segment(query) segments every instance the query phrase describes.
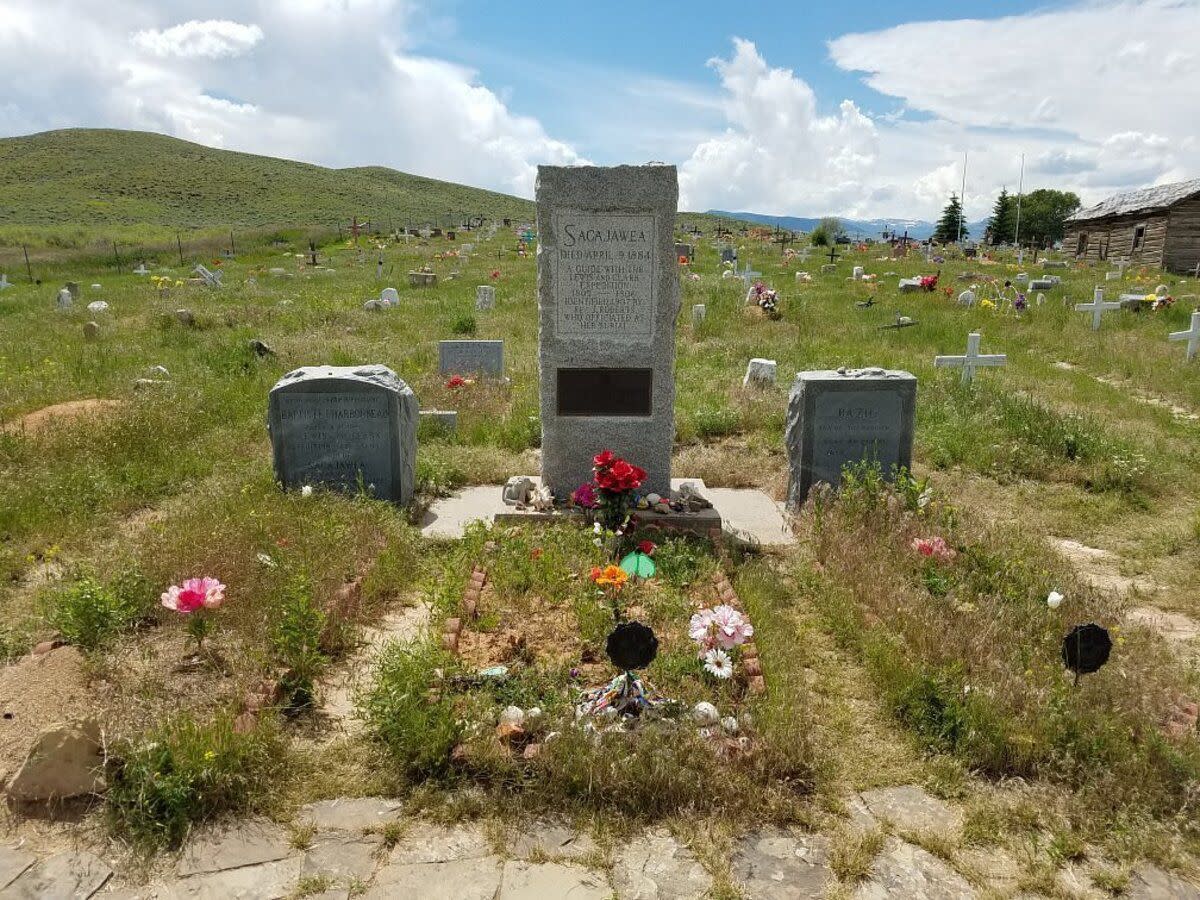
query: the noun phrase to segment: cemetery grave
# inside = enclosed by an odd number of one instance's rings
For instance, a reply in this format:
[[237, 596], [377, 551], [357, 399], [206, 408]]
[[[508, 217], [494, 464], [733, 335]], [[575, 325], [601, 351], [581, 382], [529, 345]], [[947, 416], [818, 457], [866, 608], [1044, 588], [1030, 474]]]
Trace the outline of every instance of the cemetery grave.
[[[516, 219], [534, 247], [564, 250], [564, 234], [626, 227], [627, 287], [650, 302], [616, 322], [586, 290], [586, 258], [551, 266], [549, 253], [495, 257], [484, 230], [467, 260], [443, 232], [379, 250], [398, 284], [379, 283], [376, 250], [360, 265], [347, 241], [277, 247], [239, 237], [236, 257], [221, 261], [219, 290], [167, 255], [145, 260], [160, 282], [69, 257], [42, 263], [42, 285], [9, 276], [0, 360], [0, 698], [0, 779], [36, 785], [27, 753], [38, 736], [93, 752], [92, 725], [105, 733], [104, 779], [68, 805], [84, 824], [46, 826], [14, 807], [0, 842], [0, 888], [69, 870], [88, 885], [234, 894], [252, 884], [388, 895], [442, 878], [484, 891], [535, 883], [626, 898], [651, 878], [662, 896], [768, 897], [779, 880], [852, 894], [909, 884], [940, 885], [946, 896], [1066, 893], [1073, 883], [1183, 892], [1200, 848], [1189, 798], [1200, 773], [1195, 717], [1199, 550], [1198, 422], [1171, 410], [1200, 411], [1200, 370], [1192, 360], [1196, 280], [1128, 269], [1121, 288], [1148, 296], [1163, 281], [1176, 302], [1136, 313], [1106, 305], [1097, 331], [1089, 314], [1100, 268], [1062, 268], [1050, 302], [1007, 315], [982, 287], [969, 305], [952, 289], [968, 260], [888, 259], [849, 247], [813, 253], [855, 277], [795, 278], [803, 256], [735, 232], [721, 251], [675, 226], [672, 187], [641, 170], [579, 189], [568, 169], [546, 171], [539, 223]], [[453, 537], [422, 532], [424, 519], [479, 490], [496, 507], [511, 476], [541, 476], [561, 502], [591, 480], [569, 517], [534, 522], [500, 514]], [[723, 505], [736, 490], [793, 510], [792, 532], [775, 544], [740, 538]], [[648, 474], [625, 498], [637, 519], [626, 527], [595, 502], [596, 456], [607, 449]], [[647, 495], [678, 502], [689, 479], [722, 512], [725, 533], [666, 528]], [[1077, 677], [1064, 666], [1064, 636], [1093, 621], [1112, 635], [1108, 662]], [[774, 317], [745, 315], [753, 282], [779, 293]], [[98, 282], [109, 306], [95, 330], [80, 286]], [[949, 372], [934, 362], [982, 331], [1003, 368], [973, 341]], [[1000, 284], [1020, 271], [1011, 253], [992, 267]], [[56, 731], [65, 712], [84, 723], [68, 734]], [[739, 278], [720, 275], [734, 246]]]

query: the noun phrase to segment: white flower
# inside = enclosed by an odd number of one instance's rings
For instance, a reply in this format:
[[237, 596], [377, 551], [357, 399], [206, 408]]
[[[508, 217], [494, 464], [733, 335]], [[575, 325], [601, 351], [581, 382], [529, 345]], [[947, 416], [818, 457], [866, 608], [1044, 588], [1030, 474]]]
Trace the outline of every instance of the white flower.
[[602, 526], [600, 522], [593, 522], [593, 532], [598, 535], [602, 534], [603, 530]]
[[1047, 606], [1051, 609], [1057, 609], [1065, 599], [1063, 595], [1057, 591], [1051, 591], [1046, 600]]
[[725, 651], [718, 649], [713, 649], [704, 655], [704, 669], [717, 678], [727, 679], [733, 675], [733, 662]]
[[312, 496], [314, 490], [311, 485], [304, 485], [301, 490], [301, 496], [306, 498]]
[[276, 564], [272, 557], [265, 553], [259, 552], [257, 555], [258, 562], [265, 567], [270, 568], [275, 568]]

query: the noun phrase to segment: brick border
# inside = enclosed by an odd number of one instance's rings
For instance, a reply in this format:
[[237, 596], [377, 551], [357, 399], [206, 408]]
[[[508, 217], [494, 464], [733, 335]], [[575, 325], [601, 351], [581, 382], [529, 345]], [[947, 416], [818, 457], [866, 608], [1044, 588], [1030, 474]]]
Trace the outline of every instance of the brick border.
[[[766, 694], [766, 684], [756, 643], [752, 640], [742, 645], [743, 664], [748, 678], [748, 687], [751, 695], [760, 696]], [[721, 602], [744, 612], [744, 607], [736, 593], [724, 569], [718, 569], [711, 579]]]
[[465, 624], [478, 620], [478, 606], [482, 591], [487, 579], [487, 570], [482, 566], [477, 564], [473, 566], [462, 596], [459, 616], [447, 618], [444, 622], [441, 638], [442, 648], [457, 656], [459, 636]]

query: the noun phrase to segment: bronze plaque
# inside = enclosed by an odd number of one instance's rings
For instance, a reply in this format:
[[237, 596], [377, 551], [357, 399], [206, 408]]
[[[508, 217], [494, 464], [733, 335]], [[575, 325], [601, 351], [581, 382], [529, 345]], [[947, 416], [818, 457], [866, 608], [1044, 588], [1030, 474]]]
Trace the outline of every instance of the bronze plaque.
[[561, 368], [557, 370], [557, 411], [559, 416], [606, 416], [647, 417], [651, 416], [653, 374], [651, 369]]

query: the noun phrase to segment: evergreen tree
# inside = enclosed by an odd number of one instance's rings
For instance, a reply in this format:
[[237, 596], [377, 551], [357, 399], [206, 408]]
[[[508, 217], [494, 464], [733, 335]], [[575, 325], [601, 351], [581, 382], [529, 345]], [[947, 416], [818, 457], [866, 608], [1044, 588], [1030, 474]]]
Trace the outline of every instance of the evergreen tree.
[[1013, 243], [1015, 235], [1015, 220], [1016, 206], [1014, 197], [1008, 194], [1006, 188], [1002, 188], [994, 206], [992, 215], [988, 225], [990, 243], [995, 244]]
[[952, 193], [950, 200], [944, 210], [934, 232], [934, 240], [941, 244], [956, 243], [960, 237], [964, 239], [968, 237], [969, 233], [966, 227], [960, 200], [956, 194]]

